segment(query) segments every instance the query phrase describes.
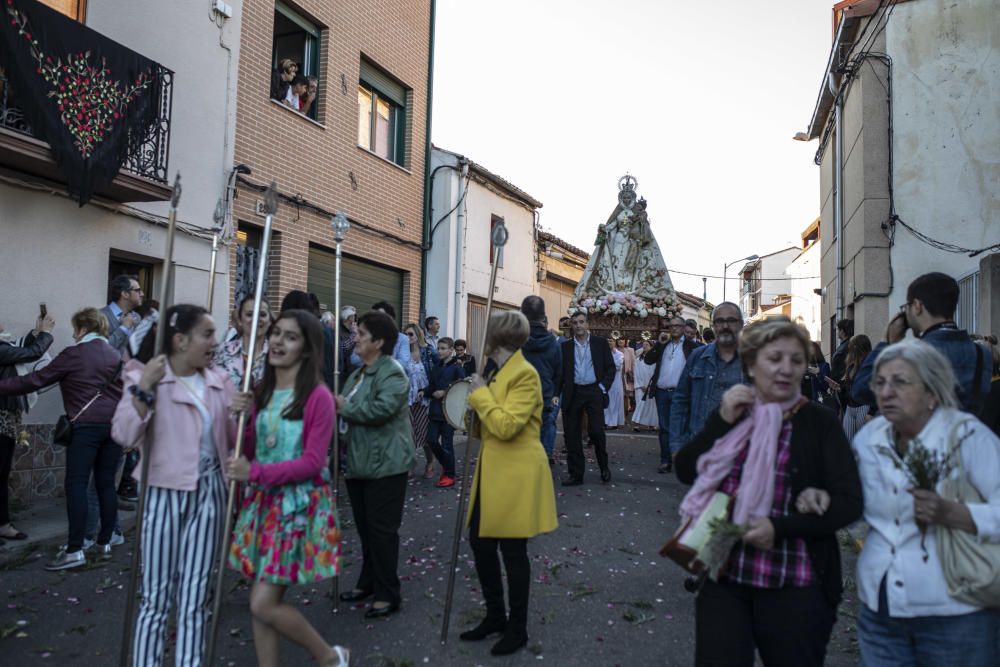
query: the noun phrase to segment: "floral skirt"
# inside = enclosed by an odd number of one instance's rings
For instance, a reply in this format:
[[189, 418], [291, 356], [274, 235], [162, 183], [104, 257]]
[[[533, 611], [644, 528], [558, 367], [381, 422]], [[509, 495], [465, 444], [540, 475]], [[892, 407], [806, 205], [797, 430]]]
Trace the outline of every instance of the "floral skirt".
[[330, 486], [308, 481], [271, 488], [247, 487], [234, 530], [229, 555], [229, 566], [254, 580], [283, 585], [291, 585], [322, 581], [338, 575], [341, 567], [341, 532]]

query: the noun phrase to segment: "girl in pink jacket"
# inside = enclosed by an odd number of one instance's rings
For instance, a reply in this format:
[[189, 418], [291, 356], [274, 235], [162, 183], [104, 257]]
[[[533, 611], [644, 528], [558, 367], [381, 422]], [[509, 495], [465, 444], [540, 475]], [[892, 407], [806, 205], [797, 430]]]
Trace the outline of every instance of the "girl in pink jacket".
[[[222, 466], [235, 439], [236, 428], [230, 408], [235, 391], [225, 371], [210, 368], [216, 343], [216, 324], [205, 309], [195, 305], [176, 305], [167, 310], [159, 324], [166, 327], [163, 352], [144, 365], [133, 359], [125, 368], [123, 395], [112, 421], [112, 438], [127, 450], [139, 448], [150, 460], [141, 538], [142, 596], [134, 638], [133, 653], [136, 666], [161, 666], [169, 611], [175, 605], [177, 622], [176, 665], [200, 666], [208, 611], [208, 593], [218, 534], [224, 521], [226, 486]], [[148, 448], [145, 437], [152, 411], [154, 440]], [[135, 476], [141, 475], [142, 466], [136, 467]]]
[[[248, 484], [234, 530], [229, 555], [229, 565], [253, 581], [250, 603], [258, 664], [262, 667], [279, 666], [279, 637], [290, 639], [309, 651], [320, 666], [347, 667], [350, 653], [345, 647], [328, 645], [296, 608], [282, 600], [289, 585], [317, 582], [339, 575], [341, 542], [336, 509], [328, 477], [327, 456], [335, 422], [334, 399], [322, 379], [324, 333], [316, 316], [304, 310], [282, 311], [268, 334], [268, 361], [262, 381], [257, 388], [246, 436], [246, 456], [231, 459], [226, 469], [231, 478]], [[241, 395], [235, 404], [242, 408], [250, 408], [250, 395]]]

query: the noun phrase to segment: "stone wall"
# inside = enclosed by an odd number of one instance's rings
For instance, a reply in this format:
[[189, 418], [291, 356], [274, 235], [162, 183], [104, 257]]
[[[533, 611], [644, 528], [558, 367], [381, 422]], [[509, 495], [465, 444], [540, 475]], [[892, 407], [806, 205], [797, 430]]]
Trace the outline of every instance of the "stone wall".
[[36, 424], [23, 426], [21, 430], [28, 433], [28, 446], [18, 445], [15, 450], [9, 483], [10, 501], [13, 510], [26, 508], [41, 500], [61, 497], [64, 495], [63, 484], [66, 455], [65, 448], [51, 444], [53, 425]]

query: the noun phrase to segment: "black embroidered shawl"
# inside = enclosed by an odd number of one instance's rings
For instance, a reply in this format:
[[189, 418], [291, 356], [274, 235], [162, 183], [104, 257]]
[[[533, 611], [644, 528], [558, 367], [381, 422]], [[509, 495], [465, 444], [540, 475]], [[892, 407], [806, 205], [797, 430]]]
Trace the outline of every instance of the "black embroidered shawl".
[[156, 124], [161, 89], [161, 66], [93, 30], [34, 0], [0, 0], [2, 11], [0, 23], [0, 58], [18, 102], [36, 137], [49, 143], [54, 158], [64, 173], [68, 192], [83, 206], [94, 193], [114, 179], [130, 151], [138, 150]]

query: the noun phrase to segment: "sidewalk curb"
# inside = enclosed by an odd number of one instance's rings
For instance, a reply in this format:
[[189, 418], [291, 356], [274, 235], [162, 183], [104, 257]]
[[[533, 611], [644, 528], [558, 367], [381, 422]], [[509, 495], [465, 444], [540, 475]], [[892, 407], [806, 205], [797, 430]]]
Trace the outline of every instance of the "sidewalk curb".
[[[30, 538], [20, 541], [7, 539], [0, 547], [0, 570], [17, 568], [21, 562], [35, 552], [43, 551], [51, 547], [53, 551], [65, 542], [67, 533], [67, 521], [64, 497], [43, 500], [37, 503], [29, 509], [17, 513], [13, 522], [20, 530], [28, 534]], [[127, 535], [135, 525], [136, 510], [128, 511], [119, 509], [118, 517], [123, 533]]]

